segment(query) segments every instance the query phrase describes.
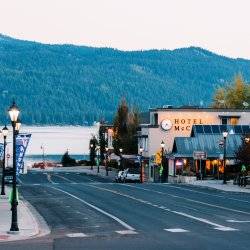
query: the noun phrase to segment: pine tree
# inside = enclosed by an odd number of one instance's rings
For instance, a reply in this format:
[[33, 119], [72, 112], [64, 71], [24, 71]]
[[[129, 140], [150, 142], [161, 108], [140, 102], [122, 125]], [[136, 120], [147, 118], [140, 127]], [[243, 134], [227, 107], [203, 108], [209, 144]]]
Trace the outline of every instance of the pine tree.
[[135, 109], [130, 112], [126, 102], [123, 98], [118, 108], [117, 113], [114, 120], [114, 133], [113, 144], [114, 150], [116, 154], [119, 154], [119, 149], [121, 148], [123, 149], [123, 153], [128, 154], [136, 154], [137, 152], [137, 137], [136, 137], [138, 125], [139, 125], [139, 118], [138, 111]]
[[96, 147], [98, 144], [98, 142], [95, 136], [93, 134], [91, 140], [90, 138], [89, 146], [90, 154], [89, 152], [90, 158], [90, 162], [91, 166], [94, 166], [95, 165], [96, 151]]
[[104, 121], [102, 121], [100, 122], [99, 133], [99, 137], [100, 153], [100, 158], [101, 162], [103, 162], [105, 158], [105, 150], [107, 143], [106, 139], [105, 138], [105, 134], [106, 130]]

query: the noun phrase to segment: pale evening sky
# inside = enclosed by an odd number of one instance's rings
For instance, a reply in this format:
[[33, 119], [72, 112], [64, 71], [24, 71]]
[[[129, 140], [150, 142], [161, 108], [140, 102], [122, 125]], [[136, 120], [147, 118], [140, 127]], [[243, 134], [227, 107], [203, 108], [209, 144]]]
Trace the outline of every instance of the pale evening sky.
[[249, 27], [250, 19], [249, 15], [250, 5], [250, 0], [0, 0], [0, 33], [17, 38], [48, 43], [69, 43], [73, 44], [103, 47], [111, 47], [126, 50], [163, 49], [172, 49], [191, 46], [199, 46], [224, 55], [234, 57], [250, 58], [250, 31]]

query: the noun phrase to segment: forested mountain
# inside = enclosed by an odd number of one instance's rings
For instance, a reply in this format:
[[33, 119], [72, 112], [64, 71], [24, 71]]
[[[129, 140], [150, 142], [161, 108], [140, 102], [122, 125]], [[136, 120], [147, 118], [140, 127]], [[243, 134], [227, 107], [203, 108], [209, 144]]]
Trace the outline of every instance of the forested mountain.
[[0, 123], [7, 122], [6, 110], [14, 98], [22, 110], [22, 122], [28, 124], [82, 124], [86, 122], [92, 122], [101, 118], [111, 121], [120, 99], [124, 96], [130, 105], [136, 105], [142, 112], [151, 107], [157, 107], [165, 104], [180, 105], [186, 104], [199, 105], [202, 101], [203, 105], [209, 105], [215, 88], [231, 81], [235, 74], [241, 72], [246, 81], [250, 81], [250, 61], [242, 59], [232, 59], [215, 54], [200, 48], [194, 47], [172, 50], [157, 50], [126, 52], [108, 48], [95, 48], [82, 46], [64, 45], [50, 45], [27, 41], [23, 41], [0, 35], [0, 92], [1, 96], [0, 107]]

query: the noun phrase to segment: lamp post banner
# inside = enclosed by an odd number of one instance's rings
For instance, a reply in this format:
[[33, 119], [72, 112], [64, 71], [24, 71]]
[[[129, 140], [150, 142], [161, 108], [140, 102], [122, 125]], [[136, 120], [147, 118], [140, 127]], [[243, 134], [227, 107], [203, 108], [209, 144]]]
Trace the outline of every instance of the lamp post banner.
[[4, 149], [4, 144], [2, 143], [0, 143], [0, 159], [2, 160], [3, 159]]
[[16, 168], [17, 174], [18, 176], [20, 172], [23, 167], [23, 159], [28, 145], [31, 137], [31, 134], [23, 133], [21, 133], [16, 136]]

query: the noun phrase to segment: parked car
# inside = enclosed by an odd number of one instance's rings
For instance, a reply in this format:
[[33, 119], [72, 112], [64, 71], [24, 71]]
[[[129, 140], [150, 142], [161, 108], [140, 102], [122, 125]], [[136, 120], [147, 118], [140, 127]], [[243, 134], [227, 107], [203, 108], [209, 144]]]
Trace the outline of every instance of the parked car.
[[13, 183], [13, 168], [6, 168], [5, 170], [5, 174], [4, 178], [5, 184], [9, 184]]
[[139, 168], [128, 168], [123, 171], [119, 171], [117, 176], [116, 179], [117, 182], [140, 182], [140, 172]]
[[123, 176], [124, 172], [125, 171], [119, 171], [115, 179], [116, 182], [122, 182], [124, 178]]

